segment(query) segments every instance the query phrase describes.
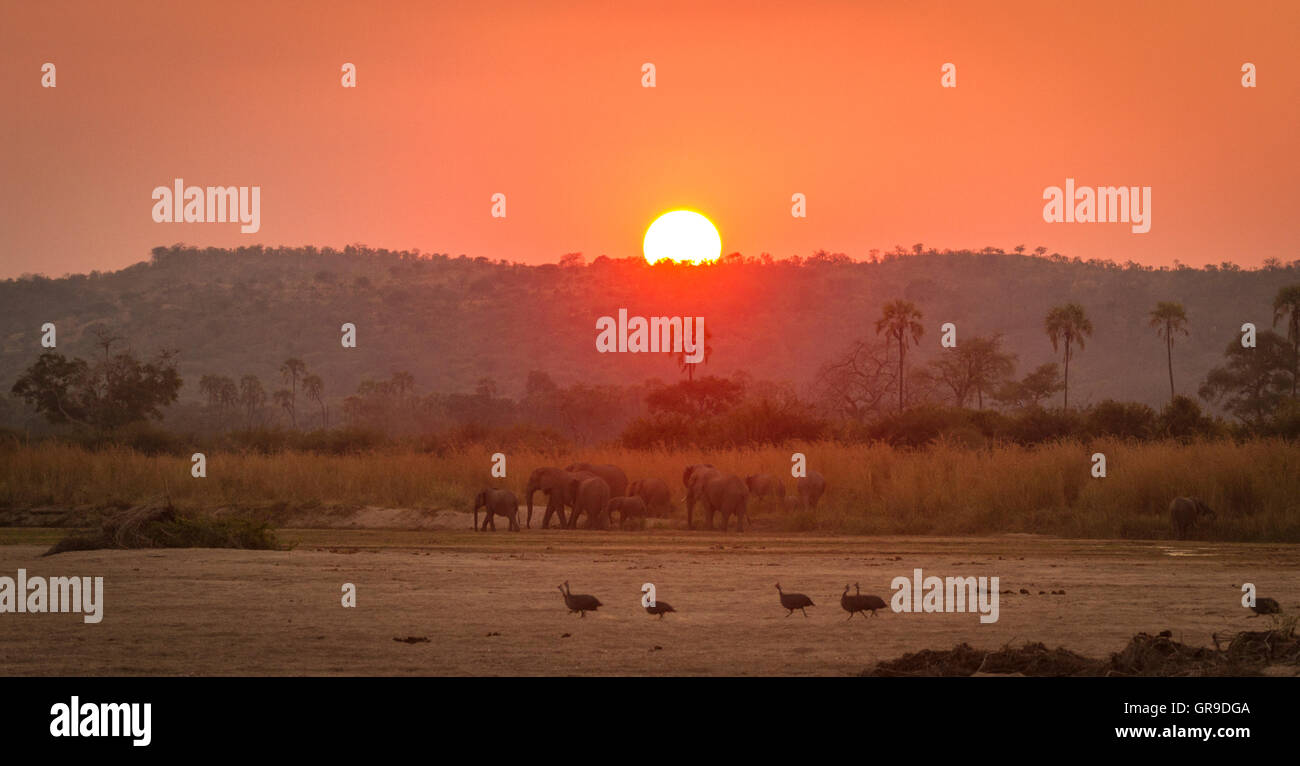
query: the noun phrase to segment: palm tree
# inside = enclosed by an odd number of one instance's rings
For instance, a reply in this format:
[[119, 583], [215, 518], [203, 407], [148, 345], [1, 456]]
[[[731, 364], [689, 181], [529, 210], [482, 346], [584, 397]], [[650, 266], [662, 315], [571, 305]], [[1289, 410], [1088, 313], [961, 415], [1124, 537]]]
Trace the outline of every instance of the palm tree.
[[1300, 284], [1283, 287], [1278, 293], [1273, 304], [1274, 312], [1273, 327], [1277, 326], [1278, 322], [1287, 316], [1286, 333], [1286, 338], [1292, 346], [1291, 395], [1294, 399], [1297, 394], [1297, 381], [1300, 377]]
[[322, 397], [323, 389], [323, 381], [318, 374], [310, 374], [303, 379], [304, 393], [310, 401], [315, 401], [321, 409], [322, 415], [322, 428], [328, 427], [326, 412]]
[[[285, 360], [280, 369], [283, 381], [291, 383], [290, 397], [286, 406], [282, 404], [291, 416], [291, 422], [296, 428], [296, 391], [299, 378], [304, 376], [306, 372], [305, 363], [297, 358], [290, 358]], [[277, 397], [277, 403], [280, 403]]]
[[266, 399], [264, 391], [259, 379], [253, 375], [244, 375], [240, 383], [240, 401], [245, 407], [248, 420], [248, 428], [252, 427], [254, 416], [262, 406]]
[[282, 408], [293, 417], [292, 393], [287, 389], [279, 389], [273, 393], [272, 398], [273, 402], [278, 406]]
[[898, 379], [899, 387], [899, 405], [900, 413], [904, 408], [904, 366], [907, 343], [906, 336], [911, 335], [914, 343], [917, 343], [925, 330], [918, 320], [922, 319], [922, 314], [912, 302], [901, 300], [896, 300], [886, 304], [883, 308], [881, 317], [876, 323], [876, 333], [885, 332], [897, 342], [900, 354]]
[[1150, 314], [1150, 323], [1152, 327], [1156, 328], [1158, 336], [1166, 341], [1171, 400], [1175, 397], [1174, 382], [1172, 368], [1172, 348], [1176, 334], [1188, 335], [1186, 310], [1182, 304], [1175, 302], [1162, 302], [1158, 303], [1156, 308]]
[[[685, 372], [688, 376], [688, 380], [693, 381], [694, 371], [698, 363], [689, 362], [683, 345], [683, 351], [677, 353], [675, 359], [680, 371]], [[713, 352], [711, 344], [712, 333], [710, 328], [706, 326], [703, 335], [703, 346], [702, 363], [707, 364]], [[670, 343], [675, 344], [676, 332], [675, 328], [670, 328]]]
[[1064, 348], [1064, 408], [1068, 410], [1068, 384], [1069, 364], [1072, 357], [1072, 346], [1076, 344], [1080, 350], [1084, 350], [1084, 339], [1092, 335], [1093, 327], [1082, 307], [1074, 302], [1051, 309], [1045, 320], [1045, 329], [1051, 341], [1054, 351], [1058, 350], [1063, 340]]

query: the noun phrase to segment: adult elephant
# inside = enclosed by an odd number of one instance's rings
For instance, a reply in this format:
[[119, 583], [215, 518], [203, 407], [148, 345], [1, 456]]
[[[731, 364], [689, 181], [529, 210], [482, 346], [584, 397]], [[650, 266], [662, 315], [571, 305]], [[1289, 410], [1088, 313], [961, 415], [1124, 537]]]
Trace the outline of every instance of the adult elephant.
[[564, 469], [572, 473], [580, 473], [585, 472], [602, 478], [608, 486], [612, 497], [626, 496], [627, 492], [628, 480], [626, 473], [619, 467], [611, 464], [593, 464], [584, 462], [571, 464]]
[[746, 516], [746, 506], [748, 491], [743, 481], [735, 475], [725, 474], [710, 466], [700, 465], [688, 470], [687, 501], [687, 515], [688, 529], [693, 527], [693, 513], [695, 502], [701, 502], [707, 515], [706, 528], [712, 530], [715, 513], [722, 513], [722, 532], [727, 530], [729, 517], [734, 514], [737, 520], [737, 532], [743, 531], [743, 523]]
[[646, 505], [649, 512], [657, 516], [669, 516], [672, 512], [671, 492], [666, 481], [656, 478], [650, 478], [633, 481], [627, 486], [627, 496], [632, 497], [639, 497]]
[[528, 513], [527, 518], [527, 526], [531, 528], [531, 519], [533, 512], [534, 498], [536, 491], [542, 491], [547, 497], [546, 511], [543, 520], [543, 529], [547, 528], [552, 515], [557, 515], [561, 529], [566, 526], [565, 505], [572, 505], [572, 498], [569, 494], [571, 483], [577, 474], [558, 467], [541, 467], [534, 470], [531, 474], [526, 488]]
[[815, 509], [819, 500], [826, 491], [827, 485], [825, 478], [818, 472], [814, 470], [808, 470], [806, 476], [798, 478], [796, 482], [796, 487], [802, 506], [806, 509]]
[[744, 479], [751, 497], [761, 500], [769, 497], [778, 507], [783, 506], [786, 494], [785, 486], [778, 478], [769, 474], [751, 474]]
[[[499, 515], [508, 519], [510, 531], [519, 531], [520, 527], [517, 520], [519, 503], [514, 493], [508, 490], [488, 488], [477, 494], [474, 501], [474, 528], [485, 532], [489, 527], [496, 532], [494, 517]], [[481, 507], [485, 509], [485, 516], [481, 530], [478, 526], [478, 511]]]
[[712, 464], [694, 464], [686, 467], [683, 473], [683, 484], [689, 492], [691, 484], [691, 477], [695, 472], [706, 469], [711, 469], [716, 470]]
[[606, 528], [604, 512], [608, 506], [611, 498], [611, 491], [607, 482], [602, 477], [578, 472], [570, 479], [569, 492], [573, 499], [572, 513], [568, 522], [568, 529], [576, 528], [579, 515], [587, 513], [587, 528]]

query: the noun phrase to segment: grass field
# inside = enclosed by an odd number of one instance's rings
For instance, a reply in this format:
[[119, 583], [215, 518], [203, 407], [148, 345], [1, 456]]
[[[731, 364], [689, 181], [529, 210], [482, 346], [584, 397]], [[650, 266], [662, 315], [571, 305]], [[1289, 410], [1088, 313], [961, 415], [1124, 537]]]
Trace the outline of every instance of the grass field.
[[[810, 467], [825, 474], [830, 488], [817, 511], [791, 514], [750, 505], [759, 530], [848, 534], [962, 535], [1019, 532], [1074, 537], [1148, 539], [1169, 537], [1168, 502], [1177, 495], [1200, 495], [1219, 513], [1216, 522], [1195, 531], [1203, 540], [1300, 542], [1300, 445], [1270, 439], [1242, 442], [1163, 443], [1067, 442], [1031, 448], [1013, 446], [979, 449], [940, 445], [919, 451], [825, 443], [792, 447], [705, 452], [596, 449], [563, 456], [524, 452], [507, 454], [508, 479], [489, 479], [491, 449], [477, 448], [439, 456], [406, 451], [334, 456], [290, 452], [275, 455], [208, 453], [206, 478], [191, 478], [188, 458], [149, 456], [120, 448], [94, 452], [57, 443], [0, 447], [0, 509], [59, 508], [121, 508], [170, 500], [181, 510], [250, 509], [275, 512], [316, 508], [467, 509], [472, 495], [485, 485], [502, 483], [520, 493], [533, 467], [583, 461], [620, 464], [631, 478], [662, 477], [679, 493], [682, 467], [705, 461], [741, 475], [763, 471], [785, 477], [788, 490], [791, 452], [804, 452]], [[1105, 454], [1107, 477], [1092, 478], [1092, 454]]]

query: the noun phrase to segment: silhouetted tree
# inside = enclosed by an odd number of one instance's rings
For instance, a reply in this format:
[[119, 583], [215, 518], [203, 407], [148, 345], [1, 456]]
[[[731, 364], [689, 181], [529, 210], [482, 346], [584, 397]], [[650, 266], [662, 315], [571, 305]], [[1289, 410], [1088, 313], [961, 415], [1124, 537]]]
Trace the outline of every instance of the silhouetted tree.
[[1297, 383], [1300, 379], [1300, 284], [1285, 287], [1280, 290], [1274, 300], [1273, 306], [1274, 310], [1273, 326], [1276, 327], [1279, 321], [1286, 319], [1286, 339], [1291, 345], [1292, 352], [1290, 369], [1291, 379], [1291, 398], [1297, 397]]
[[1172, 368], [1172, 348], [1176, 334], [1188, 335], [1186, 311], [1182, 304], [1174, 302], [1163, 302], [1158, 303], [1156, 309], [1151, 312], [1150, 317], [1151, 326], [1157, 329], [1158, 335], [1166, 342], [1171, 401], [1176, 396]]
[[276, 403], [284, 407], [290, 416], [291, 424], [296, 428], [296, 394], [299, 380], [306, 375], [306, 368], [304, 362], [297, 358], [288, 358], [281, 366], [280, 370], [283, 381], [290, 383], [289, 396], [287, 403], [281, 401], [280, 391], [276, 392], [274, 396]]
[[991, 391], [1015, 369], [1015, 355], [1001, 350], [1002, 339], [1000, 335], [985, 338], [978, 336], [962, 341], [954, 348], [944, 349], [940, 358], [931, 362], [934, 378], [952, 391], [956, 406], [963, 407], [972, 395], [976, 396], [978, 409], [982, 409], [984, 393]]
[[1235, 338], [1229, 343], [1225, 353], [1227, 363], [1210, 371], [1199, 391], [1201, 398], [1221, 404], [1227, 411], [1247, 424], [1257, 425], [1263, 422], [1278, 406], [1285, 396], [1293, 357], [1292, 349], [1283, 337], [1274, 332], [1266, 330], [1257, 335], [1255, 348], [1243, 348], [1239, 339]]
[[1051, 309], [1045, 320], [1045, 329], [1051, 341], [1054, 352], [1059, 349], [1060, 345], [1064, 345], [1064, 400], [1063, 409], [1068, 409], [1068, 383], [1069, 367], [1072, 356], [1072, 346], [1077, 345], [1080, 350], [1084, 350], [1084, 339], [1092, 335], [1093, 325], [1081, 306], [1074, 302]]
[[60, 353], [44, 352], [18, 379], [12, 388], [12, 393], [22, 398], [52, 423], [73, 423], [101, 430], [109, 430], [139, 421], [162, 418], [161, 408], [175, 401], [183, 381], [175, 369], [174, 352], [162, 350], [152, 362], [141, 363], [129, 351], [114, 355], [94, 364], [78, 359], [69, 360]]
[[881, 318], [876, 321], [876, 334], [885, 332], [894, 339], [899, 350], [898, 368], [899, 410], [904, 410], [904, 370], [907, 345], [907, 336], [911, 336], [913, 342], [918, 343], [925, 330], [919, 321], [923, 315], [911, 301], [896, 300], [886, 304], [883, 308]]
[[240, 403], [245, 409], [247, 420], [247, 427], [251, 428], [256, 414], [266, 402], [266, 396], [259, 378], [253, 375], [246, 375], [241, 378], [239, 398]]
[[[707, 364], [713, 352], [713, 348], [710, 343], [712, 336], [710, 328], [706, 325], [703, 336], [703, 355], [702, 362], [688, 362], [684, 342], [682, 351], [676, 354], [676, 361], [679, 369], [687, 374], [689, 380], [693, 380], [694, 370], [698, 364]], [[670, 334], [670, 341], [675, 346], [676, 332], [674, 328]]]
[[313, 374], [309, 374], [304, 377], [303, 382], [304, 393], [309, 400], [317, 403], [321, 410], [322, 422], [322, 428], [328, 427], [328, 420], [326, 408], [322, 398], [323, 390], [323, 380], [319, 375]]
[[1009, 381], [1002, 385], [994, 396], [999, 403], [1009, 406], [1020, 408], [1028, 407], [1035, 408], [1041, 406], [1042, 402], [1063, 389], [1059, 365], [1053, 362], [1041, 365], [1027, 375], [1020, 381]]

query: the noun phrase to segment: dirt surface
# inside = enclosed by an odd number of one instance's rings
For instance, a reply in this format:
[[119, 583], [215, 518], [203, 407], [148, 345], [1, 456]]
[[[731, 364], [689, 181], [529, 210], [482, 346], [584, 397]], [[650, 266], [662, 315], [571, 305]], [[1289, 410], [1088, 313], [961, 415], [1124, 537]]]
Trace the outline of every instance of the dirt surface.
[[[89, 626], [76, 614], [0, 614], [0, 666], [7, 675], [193, 674], [674, 675], [848, 675], [921, 648], [947, 649], [963, 641], [981, 649], [1034, 640], [1100, 658], [1122, 648], [1135, 633], [1168, 630], [1184, 644], [1210, 645], [1212, 632], [1266, 628], [1270, 618], [1253, 618], [1240, 604], [1242, 582], [1252, 582], [1290, 613], [1300, 612], [1300, 558], [1296, 546], [1079, 540], [1018, 536], [975, 538], [880, 538], [686, 533], [677, 531], [472, 533], [466, 515], [461, 530], [283, 530], [294, 550], [105, 550], [40, 556], [63, 530], [0, 529], [0, 576], [14, 577], [21, 566], [31, 575], [105, 577], [104, 620]], [[975, 614], [896, 614], [846, 621], [838, 599], [846, 582], [890, 600], [890, 581], [918, 567], [927, 575], [1000, 577], [1000, 620], [983, 626]], [[576, 593], [595, 594], [606, 606], [583, 619], [567, 613], [556, 586], [567, 579]], [[661, 621], [646, 615], [639, 605], [641, 584], [648, 581], [678, 610]], [[773, 585], [810, 595], [817, 606], [787, 619]], [[357, 608], [340, 606], [342, 584], [357, 585]]]

